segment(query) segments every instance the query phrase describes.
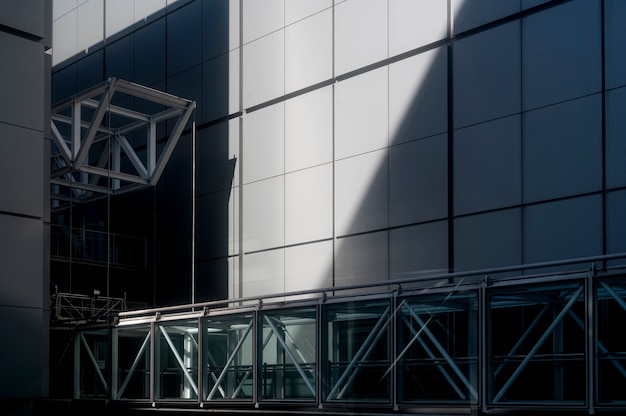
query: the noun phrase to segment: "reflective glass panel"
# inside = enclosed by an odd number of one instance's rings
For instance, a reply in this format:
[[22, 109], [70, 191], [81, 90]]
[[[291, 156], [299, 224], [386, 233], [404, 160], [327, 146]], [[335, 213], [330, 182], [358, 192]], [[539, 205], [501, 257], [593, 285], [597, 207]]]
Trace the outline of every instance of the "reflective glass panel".
[[597, 341], [596, 345], [598, 386], [598, 401], [603, 404], [626, 404], [624, 393], [626, 389], [626, 339], [623, 334], [626, 317], [626, 280], [622, 278], [617, 280], [605, 280], [598, 283], [596, 291], [597, 307]]
[[259, 326], [262, 330], [258, 341], [260, 354], [259, 363], [263, 363], [259, 369], [260, 373], [261, 386], [260, 397], [264, 399], [315, 399], [316, 393], [316, 312], [314, 307], [300, 309], [292, 309], [263, 313], [259, 314]]
[[156, 325], [159, 334], [155, 359], [158, 378], [155, 382], [157, 397], [163, 399], [196, 399], [198, 395], [197, 379], [198, 375], [198, 319], [167, 322]]
[[108, 386], [106, 379], [109, 366], [109, 342], [107, 330], [80, 331], [76, 335], [77, 339], [76, 350], [78, 357], [80, 369], [78, 398], [107, 398]]
[[502, 288], [491, 292], [488, 312], [491, 323], [487, 337], [489, 356], [488, 368], [490, 380], [490, 403], [536, 403], [561, 405], [566, 404], [583, 404], [586, 396], [585, 319], [584, 287], [582, 282], [567, 283], [549, 283], [539, 286], [524, 285]]
[[253, 328], [254, 324], [252, 312], [243, 314], [209, 317], [203, 321], [203, 346], [204, 366], [205, 370], [203, 374], [203, 400], [207, 401], [216, 400], [253, 400], [254, 387], [253, 360], [254, 355], [253, 342]]
[[400, 402], [434, 401], [438, 402], [447, 401], [478, 402], [478, 323], [477, 292], [467, 293], [446, 293], [406, 298], [399, 305], [397, 316], [398, 392]]
[[124, 327], [113, 330], [117, 332], [117, 344], [113, 346], [117, 349], [117, 356], [114, 366], [116, 387], [113, 393], [113, 399], [150, 399], [150, 347], [151, 331], [149, 326], [135, 326], [133, 327]]
[[390, 398], [390, 361], [391, 307], [387, 300], [376, 300], [367, 302], [350, 302], [343, 304], [329, 305], [325, 313], [326, 322], [324, 348], [324, 400], [329, 401], [381, 401], [388, 402]]

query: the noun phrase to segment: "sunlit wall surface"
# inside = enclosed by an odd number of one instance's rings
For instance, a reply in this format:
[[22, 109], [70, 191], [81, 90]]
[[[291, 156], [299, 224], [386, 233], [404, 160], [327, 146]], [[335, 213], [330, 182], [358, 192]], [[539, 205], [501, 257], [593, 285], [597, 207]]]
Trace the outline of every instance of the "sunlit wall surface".
[[623, 112], [626, 105], [624, 42], [626, 7], [621, 1], [441, 0], [321, 0], [301, 2], [289, 0], [175, 1], [56, 1], [54, 5], [54, 99], [61, 99], [112, 75], [197, 100], [195, 276], [191, 266], [192, 183], [190, 135], [181, 140], [156, 191], [155, 304], [166, 304], [290, 291], [409, 277], [421, 274], [505, 266], [626, 251], [626, 186]]
[[49, 278], [48, 271], [49, 245], [48, 174], [50, 141], [49, 127], [45, 121], [49, 115], [50, 87], [50, 56], [45, 53], [50, 46], [50, 11], [46, 2], [41, 0], [0, 3], [0, 185], [2, 192], [0, 199], [0, 318], [4, 334], [14, 334], [0, 345], [0, 399], [3, 415], [26, 414], [32, 406], [32, 399], [44, 397], [48, 391], [48, 376]]

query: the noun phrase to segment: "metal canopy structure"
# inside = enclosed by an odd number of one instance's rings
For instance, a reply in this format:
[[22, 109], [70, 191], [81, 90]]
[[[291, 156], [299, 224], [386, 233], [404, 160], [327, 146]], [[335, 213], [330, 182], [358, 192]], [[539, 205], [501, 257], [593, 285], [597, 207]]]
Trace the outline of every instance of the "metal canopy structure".
[[168, 161], [196, 106], [196, 102], [117, 78], [110, 78], [104, 82], [51, 106], [51, 131], [54, 144], [51, 167], [52, 199], [58, 207], [62, 201], [85, 202], [105, 196], [153, 186], [157, 183]]

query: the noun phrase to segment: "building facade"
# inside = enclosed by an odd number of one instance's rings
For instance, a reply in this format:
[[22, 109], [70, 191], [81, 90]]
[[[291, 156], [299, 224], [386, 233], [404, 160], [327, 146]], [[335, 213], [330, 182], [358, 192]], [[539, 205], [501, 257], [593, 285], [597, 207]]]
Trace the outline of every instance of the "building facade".
[[[156, 307], [279, 295], [317, 300], [315, 291], [374, 296], [355, 310], [373, 308], [378, 318], [387, 317], [386, 306], [373, 300], [378, 295], [399, 290], [397, 285], [432, 289], [443, 281], [452, 293], [465, 284], [477, 285], [456, 300], [483, 307], [461, 307], [462, 316], [449, 312], [445, 330], [475, 340], [460, 353], [474, 358], [456, 369], [465, 376], [464, 402], [488, 411], [488, 405], [553, 403], [585, 410], [622, 401], [609, 385], [624, 385], [621, 361], [613, 358], [624, 347], [612, 339], [613, 320], [623, 316], [620, 275], [605, 286], [576, 281], [568, 274], [618, 270], [625, 264], [626, 240], [626, 149], [623, 119], [626, 103], [625, 47], [626, 7], [620, 0], [459, 0], [171, 1], [55, 0], [53, 9], [52, 100], [59, 101], [110, 78], [121, 78], [197, 102], [196, 110], [158, 184], [153, 188], [52, 214], [52, 226], [86, 227], [104, 221], [112, 233], [146, 240], [145, 261], [140, 270], [80, 263], [58, 259], [51, 263], [51, 277], [64, 291], [79, 292], [106, 288], [106, 296], [128, 295], [130, 300]], [[424, 389], [424, 397], [411, 395], [421, 384], [407, 374], [402, 389], [394, 380], [386, 390], [366, 394], [391, 406], [446, 402], [454, 393]], [[312, 384], [314, 403], [342, 402], [342, 383], [317, 388]], [[550, 297], [563, 308], [552, 310], [552, 320], [570, 319], [557, 334], [544, 317], [538, 300]], [[524, 345], [531, 321], [545, 326], [552, 347], [545, 351], [543, 341]], [[349, 312], [338, 306], [324, 318], [337, 337], [344, 332], [338, 316]], [[497, 381], [495, 368], [515, 356], [523, 366]], [[537, 395], [525, 390], [545, 374], [547, 364], [551, 380]], [[456, 332], [455, 319], [470, 333], [474, 321], [485, 338]], [[574, 335], [580, 322], [595, 334], [593, 340]], [[418, 305], [442, 305], [449, 296], [438, 294]], [[494, 310], [507, 305], [511, 296], [519, 302], [505, 315]], [[494, 279], [501, 285], [492, 292], [479, 292]], [[436, 356], [422, 349], [436, 374]], [[205, 400], [218, 391], [207, 380]], [[480, 378], [488, 379], [478, 393], [472, 390]], [[418, 323], [420, 318], [409, 309], [405, 317]], [[320, 357], [333, 361], [333, 346]], [[593, 318], [585, 313], [589, 307], [597, 311]], [[256, 317], [235, 322], [244, 326]], [[412, 338], [410, 326], [403, 342]], [[513, 279], [519, 286], [502, 284]]]

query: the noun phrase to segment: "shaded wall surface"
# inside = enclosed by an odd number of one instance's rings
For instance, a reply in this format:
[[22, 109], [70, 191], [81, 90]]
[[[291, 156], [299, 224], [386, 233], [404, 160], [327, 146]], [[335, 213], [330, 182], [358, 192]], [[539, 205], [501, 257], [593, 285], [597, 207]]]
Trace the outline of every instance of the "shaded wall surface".
[[[55, 66], [53, 72], [53, 101], [59, 100], [114, 75], [197, 101], [195, 149], [189, 133], [181, 139], [158, 186], [144, 193], [145, 210], [136, 210], [136, 204], [118, 205], [110, 226], [122, 232], [135, 227], [153, 242], [151, 274], [139, 285], [150, 302], [161, 305], [396, 279], [423, 274], [516, 265], [626, 251], [624, 211], [626, 200], [625, 150], [623, 116], [626, 104], [623, 48], [626, 7], [619, 1], [568, 0], [332, 1], [159, 1], [145, 11], [145, 2], [92, 1], [55, 3]], [[152, 219], [142, 226], [131, 218]], [[111, 285], [123, 290], [129, 281]], [[192, 241], [196, 260], [192, 267]]]
[[0, 318], [5, 339], [0, 345], [0, 404], [3, 414], [28, 414], [33, 405], [32, 399], [46, 396], [48, 392], [48, 377], [49, 277], [48, 272], [49, 246], [48, 242], [49, 228], [48, 190], [49, 178], [49, 131], [50, 73], [51, 59], [45, 52], [51, 45], [51, 28], [50, 9], [45, 1], [30, 0], [17, 3], [1, 2], [0, 8], [0, 185], [2, 192], [0, 199]]

